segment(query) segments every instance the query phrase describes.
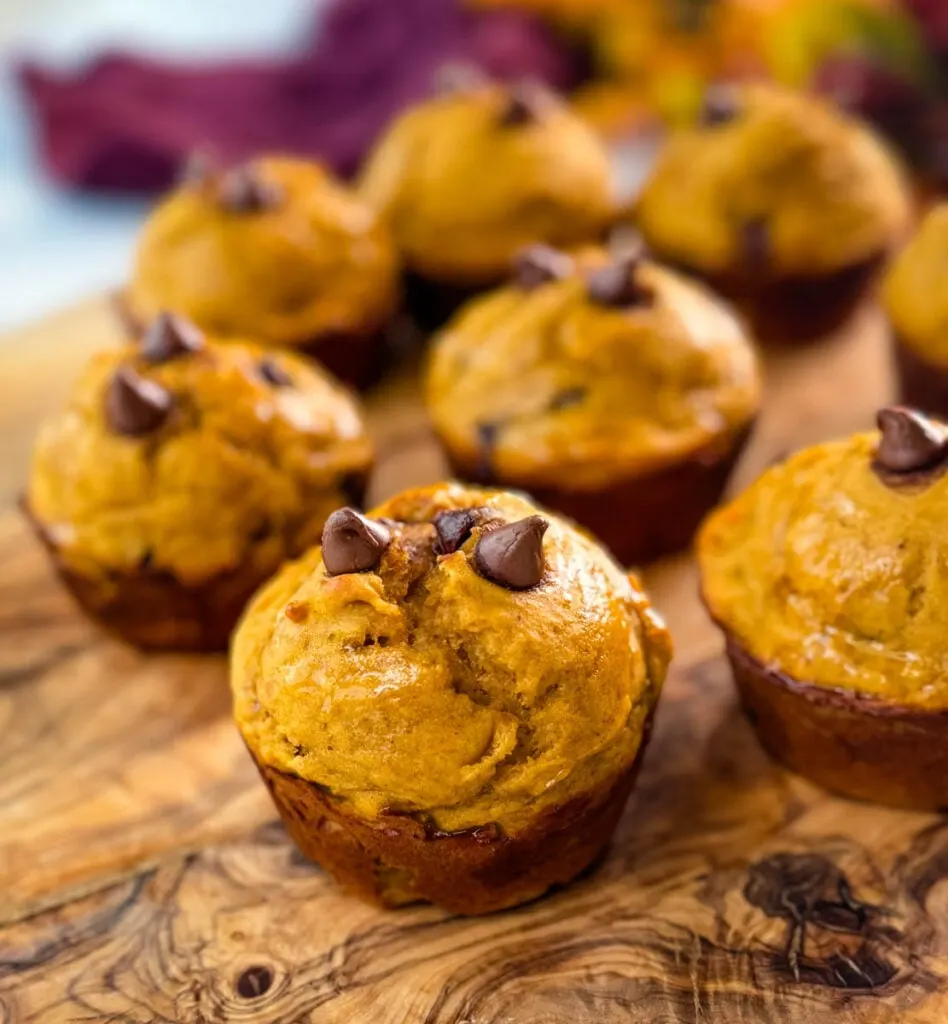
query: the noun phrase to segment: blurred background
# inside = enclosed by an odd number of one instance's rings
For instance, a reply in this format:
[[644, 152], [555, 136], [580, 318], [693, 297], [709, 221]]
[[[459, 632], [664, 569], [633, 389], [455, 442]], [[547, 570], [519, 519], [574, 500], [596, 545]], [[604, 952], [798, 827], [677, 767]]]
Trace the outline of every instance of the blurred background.
[[926, 189], [941, 191], [948, 181], [948, 0], [305, 0], [0, 0], [0, 330], [11, 329], [123, 280], [139, 224], [155, 195], [172, 183], [185, 155], [202, 146], [227, 163], [267, 149], [315, 155], [350, 176], [380, 130], [399, 109], [429, 93], [438, 67], [455, 60], [474, 61], [499, 78], [539, 77], [563, 92], [614, 143], [624, 187], [634, 188], [664, 127], [692, 116], [707, 82], [762, 76], [822, 92], [869, 119], [894, 140]]

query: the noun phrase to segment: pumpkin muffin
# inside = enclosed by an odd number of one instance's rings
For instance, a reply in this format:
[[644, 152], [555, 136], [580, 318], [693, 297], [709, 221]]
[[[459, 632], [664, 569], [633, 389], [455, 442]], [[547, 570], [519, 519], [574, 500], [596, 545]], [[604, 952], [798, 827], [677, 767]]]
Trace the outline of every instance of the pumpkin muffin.
[[883, 301], [892, 329], [894, 351], [902, 402], [948, 418], [948, 294], [945, 287], [948, 282], [948, 203], [940, 203], [928, 213], [914, 236], [888, 269], [883, 285]]
[[614, 214], [611, 165], [604, 146], [592, 130], [551, 93], [538, 84], [525, 82], [509, 86], [456, 74], [439, 95], [398, 117], [370, 155], [359, 186], [362, 197], [388, 220], [407, 272], [407, 300], [416, 320], [425, 327], [439, 326], [465, 298], [503, 282], [512, 258], [521, 247], [538, 241], [568, 247], [601, 238]]
[[294, 557], [318, 540], [326, 516], [343, 501], [359, 501], [373, 456], [355, 400], [318, 368], [293, 355], [238, 342], [221, 344], [179, 318], [165, 315], [154, 321], [139, 344], [99, 353], [86, 367], [65, 409], [43, 425], [35, 447], [24, 507], [67, 587], [91, 615], [133, 644], [148, 648], [208, 650], [225, 648], [230, 631], [252, 592], [289, 557]]
[[455, 472], [463, 478], [523, 489], [592, 530], [624, 565], [686, 547], [704, 514], [717, 502], [750, 431], [761, 400], [755, 352], [735, 317], [703, 287], [633, 252], [619, 258], [589, 247], [576, 257], [545, 247], [532, 247], [520, 255], [510, 284], [467, 305], [446, 327], [432, 349], [426, 383], [426, 400], [433, 423]]
[[135, 331], [166, 309], [178, 311], [215, 336], [251, 338], [269, 346], [299, 349], [316, 358], [341, 379], [359, 385], [372, 381], [385, 354], [385, 332], [399, 304], [399, 272], [394, 247], [387, 229], [370, 209], [318, 164], [298, 159], [270, 157], [219, 172], [205, 161], [193, 164], [179, 188], [159, 204], [144, 226], [137, 248], [131, 281], [118, 301]]
[[428, 900], [459, 914], [480, 914], [522, 903], [572, 879], [592, 862], [610, 838], [637, 773], [671, 652], [669, 637], [634, 577], [626, 577], [600, 547], [566, 523], [513, 494], [442, 484], [401, 493], [365, 516], [343, 508], [328, 519], [320, 546], [283, 569], [253, 600], [234, 636], [232, 676], [236, 721], [289, 832], [300, 848], [355, 894], [388, 906]]
[[705, 277], [718, 290], [740, 303], [763, 340], [802, 341], [836, 328], [854, 308], [890, 252], [903, 239], [910, 222], [910, 196], [899, 166], [871, 130], [817, 98], [761, 83], [709, 91], [697, 124], [671, 136], [635, 205], [634, 215], [645, 240], [656, 256]]
[[906, 407], [890, 407], [879, 412], [879, 431], [811, 447], [768, 470], [752, 487], [710, 517], [700, 533], [698, 550], [704, 600], [723, 633], [743, 705], [765, 748], [792, 769], [837, 793], [890, 805], [927, 810], [948, 808], [948, 677], [944, 643], [945, 573], [948, 546], [942, 526], [948, 506], [948, 427]]

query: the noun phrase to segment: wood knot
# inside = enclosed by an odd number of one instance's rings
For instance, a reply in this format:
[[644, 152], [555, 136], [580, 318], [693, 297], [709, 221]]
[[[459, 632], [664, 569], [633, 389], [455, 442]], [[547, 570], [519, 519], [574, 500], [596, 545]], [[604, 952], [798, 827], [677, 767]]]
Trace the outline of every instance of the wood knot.
[[249, 1000], [261, 997], [271, 988], [274, 978], [272, 969], [265, 965], [254, 965], [243, 970], [237, 978], [235, 984], [236, 993], [241, 998]]

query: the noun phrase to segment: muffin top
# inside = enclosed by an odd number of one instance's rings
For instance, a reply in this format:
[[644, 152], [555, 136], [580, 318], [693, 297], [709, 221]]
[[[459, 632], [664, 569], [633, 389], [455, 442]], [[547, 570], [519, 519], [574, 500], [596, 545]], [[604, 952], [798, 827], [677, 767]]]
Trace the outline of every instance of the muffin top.
[[512, 494], [444, 484], [402, 493], [363, 518], [347, 509], [333, 515], [324, 531], [323, 545], [283, 569], [253, 600], [236, 634], [231, 660], [236, 721], [260, 761], [324, 786], [364, 818], [388, 811], [425, 814], [436, 827], [449, 832], [495, 822], [510, 833], [521, 829], [542, 812], [608, 785], [634, 761], [670, 659], [670, 638], [633, 576], [627, 578], [599, 546], [565, 522]]
[[904, 408], [894, 407], [879, 413], [881, 433], [867, 433], [805, 449], [768, 471], [736, 500], [712, 514], [700, 533], [698, 551], [704, 598], [712, 615], [752, 656], [800, 681], [920, 707], [948, 707], [948, 663], [944, 643], [944, 613], [948, 584], [944, 571], [948, 553], [943, 524], [948, 507], [948, 443], [945, 426]]
[[208, 339], [190, 323], [166, 315], [154, 322], [140, 343], [100, 353], [87, 364], [64, 410], [43, 425], [35, 446], [27, 497], [28, 508], [71, 566], [87, 574], [144, 569], [171, 572], [184, 583], [196, 583], [242, 564], [249, 555], [271, 563], [316, 541], [326, 516], [345, 498], [348, 477], [366, 472], [373, 456], [355, 400], [317, 367], [287, 353], [269, 353], [252, 344]]
[[659, 469], [747, 426], [757, 412], [760, 387], [755, 354], [737, 319], [702, 286], [634, 254], [618, 259], [591, 248], [574, 257], [534, 246], [521, 255], [511, 284], [467, 304], [439, 336], [431, 355], [425, 394], [435, 427], [457, 460], [473, 471], [484, 466], [487, 476], [536, 484], [595, 489], [619, 477]]
[[373, 212], [318, 164], [298, 159], [270, 157], [220, 173], [201, 166], [156, 208], [144, 226], [136, 253], [132, 278], [125, 295], [131, 316], [143, 324], [167, 308], [185, 314], [211, 333], [255, 338], [265, 344], [296, 346], [314, 342], [328, 334], [375, 330], [390, 316], [398, 301], [398, 265], [390, 235]]
[[552, 94], [533, 84], [509, 86], [480, 82], [444, 93], [406, 112], [393, 123], [370, 157], [361, 181], [361, 195], [387, 218], [407, 267], [433, 279], [474, 286], [501, 278], [517, 249], [537, 241], [569, 246], [594, 239], [604, 231], [613, 213], [611, 169], [605, 148], [594, 133]]
[[948, 276], [948, 203], [940, 203], [931, 209], [920, 225], [918, 231], [890, 266], [883, 283], [883, 301], [890, 319], [901, 340], [934, 363], [948, 365], [948, 293], [944, 287]]
[[815, 276], [834, 272], [884, 254], [907, 231], [910, 215], [909, 197], [899, 167], [874, 133], [818, 98], [768, 85], [751, 84], [708, 93], [699, 123], [671, 136], [636, 204], [636, 219], [647, 242], [664, 257], [708, 273], [738, 273], [742, 275]]

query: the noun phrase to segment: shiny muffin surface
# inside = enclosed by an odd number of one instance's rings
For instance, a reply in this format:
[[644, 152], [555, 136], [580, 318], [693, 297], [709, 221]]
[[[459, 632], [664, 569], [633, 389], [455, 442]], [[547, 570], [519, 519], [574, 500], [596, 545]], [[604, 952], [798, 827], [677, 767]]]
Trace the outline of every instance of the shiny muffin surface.
[[369, 528], [382, 538], [368, 558], [347, 564], [336, 542], [327, 541], [284, 569], [253, 601], [236, 633], [231, 663], [237, 724], [258, 761], [323, 786], [364, 819], [383, 812], [423, 813], [441, 829], [457, 830], [492, 822], [513, 834], [546, 810], [598, 789], [632, 766], [670, 658], [670, 640], [634, 578], [625, 576], [604, 551], [571, 526], [513, 494], [444, 484], [400, 494], [369, 514]]
[[93, 576], [107, 572], [167, 571], [185, 583], [197, 583], [241, 565], [252, 549], [254, 558], [273, 565], [318, 539], [325, 517], [344, 499], [353, 477], [364, 477], [373, 459], [356, 400], [317, 367], [297, 357], [237, 341], [220, 343], [178, 317], [161, 317], [140, 342], [97, 354], [87, 365], [62, 412], [43, 424], [35, 446], [26, 500], [33, 517], [73, 570]]
[[948, 677], [943, 640], [948, 546], [941, 523], [948, 505], [948, 444], [945, 425], [896, 406], [880, 413], [881, 430], [807, 448], [764, 473], [748, 490], [709, 517], [699, 537], [698, 551], [704, 598], [713, 617], [753, 658], [797, 680], [881, 698], [915, 707], [937, 709], [948, 707]]
[[408, 268], [432, 279], [475, 286], [502, 277], [511, 258], [520, 247], [538, 241], [567, 246], [593, 240], [605, 230], [613, 213], [612, 174], [607, 152], [598, 137], [556, 97], [537, 86], [479, 83], [455, 89], [411, 109], [395, 121], [370, 156], [360, 184], [361, 196], [387, 219]]
[[136, 251], [132, 276], [123, 298], [133, 319], [143, 324], [166, 309], [178, 310], [212, 333], [249, 337], [277, 346], [315, 345], [323, 336], [374, 331], [388, 320], [399, 301], [399, 268], [390, 235], [375, 213], [317, 163], [285, 157], [268, 157], [225, 171], [201, 169], [161, 202], [145, 224]]
[[611, 258], [603, 251], [588, 247], [574, 256], [532, 248], [523, 253], [511, 284], [468, 304], [441, 333], [432, 352], [426, 382], [426, 399], [435, 427], [449, 448], [475, 465], [489, 442], [491, 464], [496, 475], [544, 485], [595, 486], [667, 466], [715, 441], [748, 427], [760, 401], [760, 382], [754, 349], [735, 316], [704, 287], [637, 255]]
[[902, 171], [882, 142], [868, 128], [817, 98], [771, 85], [752, 84], [710, 92], [698, 124], [674, 134], [664, 147], [635, 207], [635, 218], [646, 240], [663, 258], [709, 273], [738, 273], [749, 276], [821, 276], [877, 258], [901, 240], [910, 223], [910, 203]]

